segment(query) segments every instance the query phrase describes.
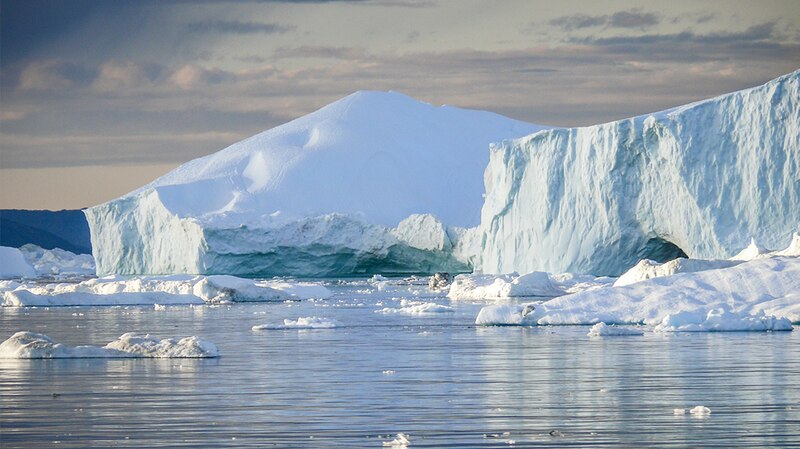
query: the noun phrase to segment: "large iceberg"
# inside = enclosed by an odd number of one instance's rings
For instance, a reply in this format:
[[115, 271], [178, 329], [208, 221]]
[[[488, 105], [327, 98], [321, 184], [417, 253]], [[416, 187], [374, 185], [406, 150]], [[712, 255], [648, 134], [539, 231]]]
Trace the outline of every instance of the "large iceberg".
[[247, 139], [214, 154], [188, 162], [155, 181], [120, 198], [86, 210], [98, 275], [190, 273], [256, 275], [334, 276], [379, 273], [423, 273], [470, 270], [476, 234], [465, 229], [478, 227], [483, 199], [482, 174], [489, 160], [489, 143], [504, 139], [521, 137], [544, 128], [488, 112], [433, 106], [393, 92], [357, 92], [306, 116]]
[[486, 273], [530, 272], [534, 271], [591, 273], [597, 275], [618, 275], [644, 258], [661, 262], [681, 256], [708, 259], [730, 258], [753, 237], [768, 247], [777, 247], [789, 239], [800, 223], [800, 70], [757, 87], [657, 113], [589, 127], [547, 130], [493, 146], [485, 176], [486, 196], [479, 233], [482, 246], [475, 267]]

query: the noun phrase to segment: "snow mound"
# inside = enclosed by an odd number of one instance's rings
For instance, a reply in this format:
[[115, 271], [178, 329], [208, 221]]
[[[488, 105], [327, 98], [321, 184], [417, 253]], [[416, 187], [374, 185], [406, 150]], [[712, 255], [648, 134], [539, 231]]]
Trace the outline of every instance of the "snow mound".
[[543, 128], [490, 113], [446, 106], [436, 107], [395, 92], [357, 92], [315, 112], [242, 141], [216, 153], [189, 162], [149, 184], [118, 199], [86, 210], [98, 273], [147, 274], [180, 273], [327, 276], [384, 273], [432, 273], [436, 271], [466, 271], [468, 264], [453, 255], [470, 253], [458, 249], [458, 228], [478, 226], [483, 198], [482, 173], [489, 161], [489, 143], [533, 133]]
[[277, 280], [259, 281], [224, 275], [206, 276], [174, 275], [170, 276], [144, 276], [128, 278], [120, 276], [112, 276], [92, 279], [78, 283], [28, 284], [18, 284], [0, 285], [0, 292], [3, 296], [2, 306], [73, 306], [110, 305], [161, 305], [279, 301], [316, 298], [323, 299], [330, 297], [332, 293], [322, 285], [303, 282], [289, 282]]
[[596, 323], [587, 334], [587, 336], [592, 337], [619, 336], [640, 336], [644, 334], [643, 330], [638, 329], [615, 326], [602, 323]]
[[374, 311], [377, 313], [386, 314], [419, 315], [447, 313], [452, 313], [455, 311], [452, 307], [431, 302], [414, 301], [402, 299], [400, 308], [385, 308]]
[[257, 325], [252, 327], [252, 330], [275, 330], [298, 329], [329, 329], [341, 326], [341, 323], [335, 320], [321, 317], [310, 316], [312, 317], [300, 317], [296, 320], [284, 319], [283, 324], [271, 324]]
[[762, 310], [754, 315], [747, 313], [736, 313], [720, 308], [710, 310], [706, 315], [700, 311], [686, 311], [668, 315], [654, 328], [655, 332], [720, 332], [743, 331], [791, 331], [793, 327], [791, 321], [785, 318], [777, 318], [771, 315], [767, 317]]
[[55, 342], [46, 335], [37, 333], [21, 331], [16, 333], [0, 344], [0, 358], [33, 359], [74, 358], [211, 358], [219, 356], [218, 348], [212, 343], [193, 336], [180, 339], [159, 339], [148, 334], [140, 335], [133, 333], [124, 334], [115, 340], [102, 347], [92, 346], [68, 346]]
[[19, 248], [26, 260], [35, 270], [38, 276], [93, 276], [95, 273], [95, 266], [93, 257], [88, 254], [77, 254], [58, 248], [48, 250], [32, 244], [26, 244]]
[[[611, 324], [637, 324], [660, 325], [668, 315], [672, 316], [662, 328], [672, 325], [697, 324], [701, 330], [739, 330], [749, 326], [755, 329], [760, 326], [767, 330], [786, 329], [787, 323], [800, 321], [800, 259], [793, 257], [772, 257], [745, 262], [729, 268], [691, 273], [683, 273], [651, 279], [625, 286], [595, 289], [552, 299], [540, 304], [485, 307], [478, 315], [477, 324], [557, 325], [606, 323]], [[728, 313], [708, 315], [713, 309], [722, 309]], [[527, 307], [534, 309], [522, 317], [522, 311]]]
[[553, 279], [545, 272], [533, 272], [521, 275], [514, 274], [497, 276], [489, 275], [457, 275], [453, 282], [447, 296], [452, 299], [488, 299], [522, 297], [551, 297], [565, 295], [565, 291], [554, 283]]
[[800, 167], [800, 71], [796, 71], [760, 86], [653, 114], [582, 128], [544, 130], [523, 138], [494, 145], [485, 174], [486, 198], [482, 213], [480, 231], [482, 244], [475, 268], [484, 273], [543, 271], [619, 275], [642, 259], [665, 261], [680, 257], [700, 259], [724, 259], [732, 256], [753, 237], [768, 247], [778, 247], [797, 231], [800, 220], [800, 183], [796, 182]]
[[36, 273], [34, 269], [25, 259], [24, 255], [19, 249], [15, 248], [0, 246], [0, 278], [29, 278], [36, 277]]

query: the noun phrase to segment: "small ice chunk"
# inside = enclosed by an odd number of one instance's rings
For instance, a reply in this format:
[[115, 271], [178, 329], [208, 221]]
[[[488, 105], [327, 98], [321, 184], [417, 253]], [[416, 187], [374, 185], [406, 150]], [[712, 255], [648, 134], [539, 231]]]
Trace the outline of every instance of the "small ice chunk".
[[614, 325], [609, 326], [602, 322], [594, 325], [586, 335], [590, 337], [613, 336], [640, 336], [644, 334], [644, 332], [638, 329], [614, 326]]
[[676, 408], [674, 409], [673, 410], [673, 415], [684, 415], [686, 414], [686, 410], [682, 408]]
[[430, 302], [415, 301], [405, 300], [401, 300], [401, 308], [385, 308], [374, 311], [377, 313], [386, 314], [420, 315], [447, 313], [452, 313], [455, 311], [452, 307]]
[[283, 324], [271, 324], [257, 325], [252, 327], [252, 330], [272, 330], [295, 329], [328, 329], [338, 327], [342, 324], [337, 321], [332, 319], [320, 317], [312, 316], [310, 317], [300, 317], [296, 320], [284, 319]]
[[699, 405], [689, 410], [690, 414], [694, 415], [695, 416], [707, 416], [711, 414], [711, 410], [705, 406]]
[[391, 441], [384, 441], [382, 444], [383, 447], [388, 447], [400, 449], [401, 448], [406, 448], [410, 443], [410, 436], [404, 433], [397, 433], [396, 438]]

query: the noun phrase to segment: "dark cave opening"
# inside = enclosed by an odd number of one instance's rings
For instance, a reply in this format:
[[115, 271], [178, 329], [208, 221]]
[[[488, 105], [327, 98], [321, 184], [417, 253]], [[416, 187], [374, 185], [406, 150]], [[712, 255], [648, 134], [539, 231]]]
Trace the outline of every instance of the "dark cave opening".
[[637, 253], [637, 257], [640, 259], [649, 259], [658, 262], [666, 262], [678, 258], [688, 258], [687, 254], [678, 246], [671, 242], [661, 238], [652, 238], [645, 243], [645, 245]]

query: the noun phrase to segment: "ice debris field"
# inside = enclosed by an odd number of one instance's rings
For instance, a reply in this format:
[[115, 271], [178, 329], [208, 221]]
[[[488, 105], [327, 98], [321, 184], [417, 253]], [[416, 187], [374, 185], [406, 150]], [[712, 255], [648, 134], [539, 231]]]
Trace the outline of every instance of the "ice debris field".
[[[419, 317], [454, 314], [461, 304], [483, 304], [475, 319], [475, 324], [485, 326], [594, 325], [588, 336], [640, 335], [645, 332], [791, 331], [793, 323], [800, 323], [800, 234], [796, 234], [784, 250], [769, 251], [752, 244], [728, 260], [678, 259], [663, 263], [643, 260], [618, 278], [539, 272], [501, 275], [459, 274], [444, 288], [424, 278], [387, 278], [379, 275], [360, 282], [365, 288], [360, 291], [375, 298], [375, 314]], [[73, 282], [40, 282], [35, 279], [0, 281], [0, 291], [5, 307], [47, 306], [102, 306], [147, 305], [161, 308], [171, 305], [199, 305], [232, 304], [240, 302], [335, 301], [338, 282], [348, 284], [357, 281], [294, 281], [285, 279], [255, 280], [222, 275], [210, 276], [171, 275], [167, 276], [110, 276]], [[341, 327], [341, 323], [323, 316], [307, 316], [253, 326], [253, 330], [326, 329]]]

